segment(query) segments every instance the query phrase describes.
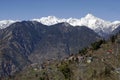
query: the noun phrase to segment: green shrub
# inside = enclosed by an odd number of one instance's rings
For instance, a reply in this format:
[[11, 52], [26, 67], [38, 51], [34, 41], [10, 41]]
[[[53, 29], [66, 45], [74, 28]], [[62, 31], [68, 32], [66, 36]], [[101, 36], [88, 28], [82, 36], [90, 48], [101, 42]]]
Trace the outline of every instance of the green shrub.
[[87, 52], [87, 48], [83, 48], [85, 49], [79, 50], [79, 54], [81, 54], [81, 56], [85, 55]]
[[110, 40], [113, 44], [115, 41], [116, 37], [114, 35], [110, 37]]
[[101, 44], [105, 41], [102, 40], [98, 41], [94, 43], [91, 44], [93, 50], [95, 50], [99, 49], [101, 45]]
[[60, 64], [59, 69], [65, 77], [65, 79], [70, 80], [70, 78], [72, 75], [71, 76], [71, 71], [68, 65], [68, 64], [65, 63], [61, 65]]

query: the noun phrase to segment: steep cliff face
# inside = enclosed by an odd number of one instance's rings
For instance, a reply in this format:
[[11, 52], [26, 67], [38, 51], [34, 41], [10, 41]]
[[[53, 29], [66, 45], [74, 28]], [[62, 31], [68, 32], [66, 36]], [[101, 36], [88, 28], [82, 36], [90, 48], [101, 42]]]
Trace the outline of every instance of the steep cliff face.
[[71, 54], [77, 53], [80, 49], [89, 45], [93, 42], [97, 40], [99, 37], [94, 31], [84, 26], [78, 26], [74, 27], [70, 25], [67, 23], [61, 23], [54, 25], [50, 26], [46, 26], [42, 24], [37, 22], [28, 21], [24, 21], [22, 22], [17, 22], [4, 29], [0, 30], [0, 74], [1, 76], [5, 76], [10, 75], [24, 68], [25, 66], [30, 64], [31, 63], [40, 63], [45, 60], [48, 59], [60, 59], [70, 55]]

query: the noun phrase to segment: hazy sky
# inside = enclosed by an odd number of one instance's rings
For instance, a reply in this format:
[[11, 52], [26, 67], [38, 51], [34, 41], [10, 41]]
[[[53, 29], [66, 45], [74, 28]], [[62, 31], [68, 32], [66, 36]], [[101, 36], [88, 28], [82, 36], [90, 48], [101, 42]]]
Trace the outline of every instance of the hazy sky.
[[0, 0], [0, 20], [6, 19], [21, 20], [26, 20], [36, 18], [40, 18], [44, 16], [55, 16], [61, 18], [67, 18], [71, 17], [78, 18], [84, 17], [86, 14], [90, 13], [100, 18], [111, 21], [118, 20], [120, 20], [120, 0]]

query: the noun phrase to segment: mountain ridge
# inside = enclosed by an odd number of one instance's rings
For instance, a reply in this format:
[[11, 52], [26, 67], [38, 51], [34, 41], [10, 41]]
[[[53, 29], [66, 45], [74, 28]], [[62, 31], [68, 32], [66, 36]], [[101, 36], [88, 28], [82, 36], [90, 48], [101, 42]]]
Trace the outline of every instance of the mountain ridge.
[[[120, 27], [120, 21], [112, 21], [114, 22], [106, 21], [104, 20], [94, 16], [95, 15], [89, 14], [86, 15], [86, 16], [79, 19], [75, 18], [67, 18], [69, 19], [63, 18], [58, 18], [54, 16], [43, 17], [39, 19], [32, 19], [28, 21], [36, 21], [48, 26], [54, 25], [60, 23], [64, 22], [68, 23], [74, 27], [77, 26], [86, 26], [91, 29], [93, 30], [100, 35], [100, 36], [105, 37], [112, 33], [113, 29], [114, 31], [119, 25]], [[14, 21], [12, 20], [2, 20], [4, 21], [0, 21], [0, 29], [3, 29], [16, 22], [21, 21], [19, 20]]]
[[91, 14], [87, 14], [86, 16], [79, 19], [75, 18], [67, 18], [69, 19], [61, 18], [61, 19], [54, 16], [43, 17], [39, 19], [33, 19], [33, 21], [37, 21], [42, 23], [42, 24], [50, 26], [51, 25], [57, 24], [62, 22], [66, 22], [73, 26], [86, 26], [93, 30], [101, 36], [105, 37], [105, 36], [109, 34], [114, 30], [120, 25], [120, 21], [113, 21], [115, 22], [106, 21], [102, 19], [98, 18]]
[[19, 71], [25, 67], [25, 66], [30, 64], [33, 63], [40, 63], [47, 59], [47, 60], [52, 59], [61, 59], [65, 57], [66, 56], [68, 56], [73, 53], [76, 53], [81, 49], [89, 45], [94, 42], [100, 38], [100, 36], [92, 30], [90, 28], [83, 26], [79, 27], [79, 26], [74, 27], [65, 22], [49, 26], [47, 26], [35, 21], [24, 21], [20, 22], [17, 22], [12, 24], [8, 27], [0, 30], [0, 69], [0, 76], [6, 76], [11, 75], [17, 71]]

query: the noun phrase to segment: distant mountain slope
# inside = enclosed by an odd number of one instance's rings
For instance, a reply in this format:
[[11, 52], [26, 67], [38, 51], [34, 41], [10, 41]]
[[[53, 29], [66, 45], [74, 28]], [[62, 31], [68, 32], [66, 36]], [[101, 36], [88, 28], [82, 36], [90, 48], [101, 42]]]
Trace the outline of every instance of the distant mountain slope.
[[[38, 46], [38, 48], [34, 53], [36, 54], [32, 54], [30, 57], [30, 60], [31, 58], [33, 62], [35, 61], [40, 62], [38, 61], [43, 60], [50, 57], [51, 58], [55, 59], [57, 57], [58, 59], [62, 57], [62, 58], [66, 56], [67, 55], [73, 54], [78, 52], [78, 51], [84, 47], [88, 46], [89, 45], [93, 42], [100, 38], [94, 31], [84, 26], [78, 26], [74, 27], [70, 25], [67, 23], [61, 23], [48, 27], [46, 28], [48, 29], [44, 30], [43, 37], [42, 35], [41, 40]], [[38, 53], [42, 53], [43, 55], [42, 57], [41, 54]]]
[[112, 34], [114, 34], [114, 35], [118, 33], [120, 33], [120, 26], [118, 26], [114, 31], [113, 29]]
[[[32, 64], [23, 70], [19, 73], [14, 76], [9, 78], [11, 80], [24, 80], [22, 79], [29, 80], [119, 80], [120, 76], [120, 34], [117, 34], [113, 41], [112, 37], [111, 39], [106, 41], [102, 40], [95, 42], [93, 46], [92, 44], [91, 47], [84, 49], [78, 54], [67, 57], [62, 60], [48, 60], [43, 62], [43, 64]], [[94, 48], [96, 45], [97, 49]], [[98, 44], [99, 46], [99, 47], [97, 46]], [[81, 54], [85, 53], [84, 54], [84, 55]], [[101, 44], [98, 43], [100, 42]]]
[[0, 30], [0, 75], [3, 76], [10, 75], [17, 71], [18, 71], [24, 68], [27, 64], [36, 63], [40, 63], [45, 60], [48, 59], [59, 59], [69, 55], [73, 53], [73, 54], [78, 52], [81, 49], [89, 45], [94, 42], [100, 38], [94, 31], [84, 26], [78, 26], [74, 27], [67, 23], [60, 23], [55, 25], [49, 26], [44, 25], [38, 22], [26, 21], [22, 21], [24, 22], [17, 22], [4, 29]]

